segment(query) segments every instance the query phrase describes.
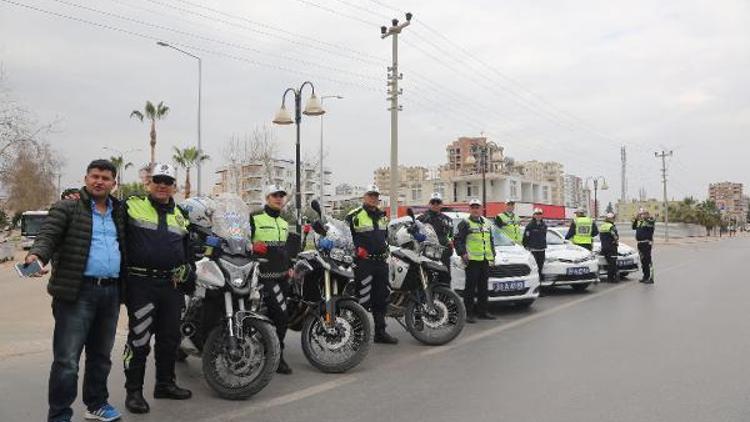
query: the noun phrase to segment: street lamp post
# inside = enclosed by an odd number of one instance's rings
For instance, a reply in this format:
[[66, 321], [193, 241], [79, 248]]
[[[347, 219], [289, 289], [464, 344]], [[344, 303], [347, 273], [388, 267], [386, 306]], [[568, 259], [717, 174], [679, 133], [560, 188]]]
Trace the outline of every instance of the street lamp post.
[[594, 220], [598, 219], [598, 195], [599, 183], [601, 180], [602, 184], [601, 190], [607, 190], [608, 186], [604, 177], [605, 176], [597, 176], [593, 177], [588, 177], [586, 180], [586, 187], [590, 179], [593, 183], [594, 189]]
[[[202, 92], [202, 59], [198, 56], [162, 41], [158, 41], [157, 45], [164, 47], [170, 48], [181, 53], [197, 60], [198, 66], [198, 96], [197, 119], [197, 149], [202, 153], [201, 132], [201, 114]], [[200, 197], [202, 190], [202, 179], [201, 162], [196, 162], [197, 178], [197, 193]]]
[[[283, 93], [281, 106], [273, 119], [273, 123], [281, 125], [288, 125], [294, 123], [296, 126], [296, 164], [295, 169], [296, 173], [295, 188], [296, 227], [297, 233], [302, 239], [301, 232], [302, 221], [301, 204], [302, 200], [301, 189], [301, 173], [300, 162], [301, 158], [300, 141], [300, 126], [302, 114], [310, 116], [319, 116], [325, 113], [318, 99], [315, 94], [315, 89], [313, 83], [306, 80], [298, 89], [292, 88], [287, 88]], [[295, 116], [293, 121], [285, 106], [286, 95], [291, 92], [294, 96], [295, 106]], [[309, 86], [312, 92], [303, 112], [301, 105], [301, 95], [305, 86]]]
[[[320, 155], [319, 159], [320, 175], [320, 201], [321, 207], [325, 207], [325, 186], [324, 167], [323, 163], [324, 149], [324, 141], [323, 120], [323, 116], [321, 113], [320, 124]], [[342, 99], [345, 97], [338, 95], [327, 95], [320, 97], [320, 103], [322, 108], [324, 100], [328, 98], [337, 99]]]

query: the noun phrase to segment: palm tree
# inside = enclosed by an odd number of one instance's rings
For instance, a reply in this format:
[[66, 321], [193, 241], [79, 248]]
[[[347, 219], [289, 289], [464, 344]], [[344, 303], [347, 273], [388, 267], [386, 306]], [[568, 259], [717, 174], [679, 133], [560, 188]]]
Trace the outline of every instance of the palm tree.
[[155, 161], [156, 132], [155, 125], [155, 121], [163, 119], [170, 110], [168, 106], [164, 105], [163, 101], [159, 102], [156, 106], [149, 101], [147, 101], [142, 112], [138, 110], [133, 110], [130, 115], [131, 118], [136, 117], [139, 121], [143, 122], [144, 118], [150, 119], [150, 141], [151, 159], [150, 163], [153, 165]]
[[133, 166], [132, 162], [125, 163], [123, 156], [110, 156], [110, 162], [114, 165], [117, 172], [117, 188], [118, 198], [122, 200], [122, 172]]
[[190, 169], [196, 165], [211, 158], [195, 147], [188, 147], [181, 150], [177, 147], [173, 147], [174, 154], [172, 158], [178, 165], [186, 170], [184, 189], [185, 193], [185, 198], [189, 198], [191, 193], [190, 174]]

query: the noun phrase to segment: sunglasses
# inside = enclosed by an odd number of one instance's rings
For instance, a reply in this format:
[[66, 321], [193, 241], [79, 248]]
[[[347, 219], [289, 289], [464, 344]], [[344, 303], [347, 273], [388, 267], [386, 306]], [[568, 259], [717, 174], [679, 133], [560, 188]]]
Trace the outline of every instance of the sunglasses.
[[471, 205], [470, 208], [474, 209], [481, 208], [481, 206], [479, 205]]
[[431, 205], [435, 205], [442, 204], [442, 201], [438, 200], [432, 200], [428, 203]]
[[282, 198], [286, 196], [286, 194], [285, 193], [277, 192], [278, 193], [274, 193], [270, 194], [271, 197], [278, 198]]
[[175, 180], [171, 178], [167, 177], [160, 176], [152, 177], [152, 181], [154, 184], [158, 184], [168, 186], [172, 186], [175, 184]]

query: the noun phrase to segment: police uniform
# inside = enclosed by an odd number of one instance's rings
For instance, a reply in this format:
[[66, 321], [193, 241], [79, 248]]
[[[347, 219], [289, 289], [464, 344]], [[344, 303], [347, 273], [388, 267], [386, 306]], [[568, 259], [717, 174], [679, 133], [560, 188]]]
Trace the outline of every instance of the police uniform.
[[654, 282], [654, 274], [652, 258], [653, 239], [655, 227], [655, 220], [650, 217], [648, 218], [639, 218], [633, 221], [632, 229], [636, 231], [636, 239], [640, 256], [643, 275], [641, 282]]
[[573, 244], [583, 247], [589, 250], [593, 250], [593, 238], [597, 236], [599, 232], [597, 227], [592, 218], [587, 216], [576, 216], [574, 219], [565, 238], [572, 241]]
[[508, 211], [504, 211], [503, 213], [499, 214], [495, 217], [495, 223], [505, 235], [517, 244], [522, 244], [523, 236], [520, 226], [520, 218], [515, 213]]
[[548, 228], [544, 220], [540, 220], [532, 219], [528, 224], [524, 230], [522, 243], [525, 248], [529, 250], [534, 257], [537, 264], [540, 282], [543, 282], [543, 269], [546, 258], [547, 238], [547, 234]]
[[[159, 203], [150, 197], [131, 197], [125, 203], [127, 214], [127, 286], [125, 299], [129, 320], [129, 331], [123, 359], [126, 378], [125, 386], [130, 398], [132, 394], [142, 394], [146, 361], [151, 349], [150, 344], [151, 337], [155, 336], [156, 386], [154, 394], [156, 398], [167, 398], [182, 399], [190, 397], [190, 391], [175, 387], [175, 359], [180, 340], [180, 325], [181, 311], [184, 304], [184, 293], [178, 287], [185, 279], [184, 275], [188, 268], [190, 249], [188, 245], [188, 220], [170, 197], [168, 204]], [[137, 402], [146, 406], [136, 413], [148, 412], [148, 404]]]
[[616, 227], [611, 221], [604, 221], [599, 229], [599, 234], [601, 245], [601, 249], [600, 254], [605, 257], [607, 264], [607, 280], [610, 282], [619, 282], [619, 272], [617, 266], [618, 247], [619, 235]]
[[385, 317], [389, 295], [389, 268], [387, 260], [389, 253], [387, 238], [388, 217], [380, 209], [361, 206], [348, 213], [346, 220], [350, 228], [357, 253], [356, 258], [355, 276], [360, 304], [372, 312], [375, 326], [375, 341], [386, 338], [388, 343], [396, 341], [386, 334], [386, 326]]
[[473, 316], [477, 315], [481, 318], [489, 318], [488, 309], [488, 289], [489, 265], [494, 264], [495, 254], [490, 221], [481, 216], [477, 218], [469, 217], [460, 222], [455, 239], [456, 252], [461, 257], [468, 255], [465, 271], [465, 285], [463, 296], [469, 322], [473, 322]]
[[428, 224], [432, 226], [438, 238], [440, 245], [446, 248], [441, 258], [441, 262], [445, 265], [448, 271], [444, 273], [440, 273], [440, 282], [446, 285], [450, 286], [451, 281], [450, 272], [450, 259], [452, 255], [453, 223], [451, 218], [441, 212], [436, 212], [428, 210], [416, 219], [424, 224]]
[[290, 266], [290, 261], [286, 246], [288, 235], [288, 223], [280, 215], [280, 211], [266, 205], [263, 210], [251, 215], [252, 237], [252, 242], [263, 242], [268, 249], [264, 256], [269, 262], [259, 264], [259, 281], [262, 287], [263, 300], [268, 312], [268, 316], [274, 323], [281, 346], [283, 350], [288, 321], [287, 305], [286, 301], [289, 291], [288, 273]]

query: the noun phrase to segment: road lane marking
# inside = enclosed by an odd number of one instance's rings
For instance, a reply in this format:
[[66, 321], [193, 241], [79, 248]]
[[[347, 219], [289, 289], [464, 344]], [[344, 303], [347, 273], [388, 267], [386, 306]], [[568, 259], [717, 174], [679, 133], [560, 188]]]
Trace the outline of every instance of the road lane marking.
[[212, 418], [208, 419], [203, 419], [204, 422], [225, 422], [237, 420], [245, 420], [248, 416], [257, 411], [287, 404], [320, 394], [359, 380], [355, 375], [345, 375], [334, 380], [315, 385], [310, 387], [250, 405], [244, 408], [219, 414]]
[[[396, 367], [429, 356], [453, 350], [488, 337], [557, 313], [572, 307], [612, 292], [623, 290], [629, 287], [633, 287], [641, 283], [632, 281], [568, 302], [538, 313], [483, 331], [464, 337], [448, 345], [433, 347], [419, 353], [412, 354], [379, 366], [374, 370], [381, 370]], [[270, 399], [252, 404], [244, 408], [219, 414], [206, 421], [213, 422], [221, 422], [239, 420], [246, 420], [249, 416], [257, 411], [288, 404], [332, 390], [359, 380], [356, 375], [345, 375], [340, 378]], [[690, 260], [662, 269], [659, 273], [667, 273], [691, 263]]]

